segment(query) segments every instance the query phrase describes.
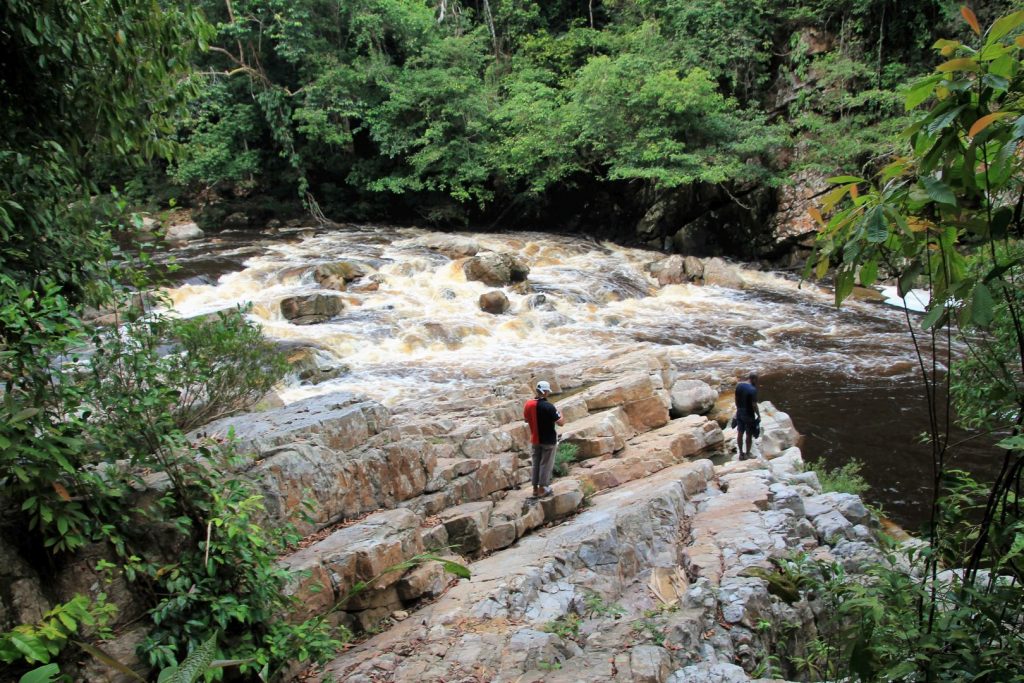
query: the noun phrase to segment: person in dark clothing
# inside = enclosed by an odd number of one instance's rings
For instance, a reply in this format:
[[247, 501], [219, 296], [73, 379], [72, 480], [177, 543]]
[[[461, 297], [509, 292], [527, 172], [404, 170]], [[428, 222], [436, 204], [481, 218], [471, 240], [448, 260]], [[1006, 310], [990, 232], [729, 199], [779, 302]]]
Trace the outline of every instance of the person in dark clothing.
[[760, 417], [758, 405], [758, 375], [752, 371], [747, 377], [746, 381], [742, 381], [737, 384], [735, 391], [737, 442], [739, 461], [751, 456], [752, 440], [760, 434]]
[[547, 496], [553, 494], [550, 485], [554, 463], [554, 455], [557, 445], [557, 436], [555, 425], [564, 425], [564, 420], [561, 414], [553, 404], [549, 402], [547, 397], [551, 392], [550, 384], [546, 381], [539, 381], [536, 387], [536, 398], [527, 401], [524, 407], [524, 419], [529, 424], [533, 448], [532, 459], [532, 475], [533, 497]]

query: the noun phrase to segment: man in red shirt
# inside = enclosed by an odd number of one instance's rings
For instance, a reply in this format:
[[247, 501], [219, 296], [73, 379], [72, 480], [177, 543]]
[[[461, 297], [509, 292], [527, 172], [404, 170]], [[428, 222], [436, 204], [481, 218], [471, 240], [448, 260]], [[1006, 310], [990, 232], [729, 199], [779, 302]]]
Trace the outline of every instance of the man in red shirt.
[[555, 425], [564, 425], [564, 418], [554, 405], [548, 401], [548, 396], [551, 392], [550, 384], [546, 381], [540, 381], [536, 386], [536, 398], [527, 401], [524, 407], [524, 419], [530, 426], [533, 449], [532, 458], [532, 474], [533, 498], [547, 496], [553, 494], [550, 485], [554, 463], [554, 454], [557, 447], [557, 436]]

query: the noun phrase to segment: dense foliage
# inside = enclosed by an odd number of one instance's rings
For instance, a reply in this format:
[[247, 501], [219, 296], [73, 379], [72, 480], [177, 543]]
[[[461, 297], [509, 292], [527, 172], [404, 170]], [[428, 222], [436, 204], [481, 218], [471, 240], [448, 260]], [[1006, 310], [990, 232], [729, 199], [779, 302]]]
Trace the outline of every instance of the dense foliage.
[[499, 213], [507, 220], [559, 208], [553, 199], [571, 188], [650, 195], [700, 183], [731, 187], [778, 182], [795, 149], [798, 165], [834, 166], [867, 162], [904, 125], [895, 87], [928, 67], [933, 31], [956, 15], [952, 2], [895, 3], [884, 0], [725, 3], [712, 1], [648, 0], [641, 2], [536, 2], [525, 0], [424, 1], [206, 0], [202, 5], [218, 29], [203, 65], [203, 94], [180, 129], [186, 155], [170, 169], [174, 179], [193, 191], [230, 186], [240, 193], [287, 187], [314, 212], [322, 204], [331, 217], [373, 218], [404, 213], [453, 223]]
[[[856, 280], [868, 286], [881, 276], [897, 278], [901, 295], [920, 285], [931, 292], [929, 310], [919, 324], [909, 318], [930, 410], [934, 503], [925, 546], [875, 568], [873, 582], [843, 588], [831, 580], [827, 586], [842, 637], [823, 652], [828, 677], [848, 671], [863, 680], [1024, 681], [1024, 639], [1020, 631], [1020, 605], [1024, 604], [1024, 516], [1019, 495], [1024, 478], [1024, 311], [1019, 287], [1024, 269], [1024, 167], [1020, 153], [1024, 122], [1019, 109], [1024, 91], [1024, 10], [999, 17], [985, 31], [975, 13], [965, 7], [961, 13], [972, 34], [968, 40], [942, 39], [934, 44], [944, 61], [906, 92], [906, 106], [914, 118], [906, 133], [911, 155], [893, 158], [871, 179], [845, 175], [831, 179], [837, 187], [823, 199], [828, 222], [822, 216], [817, 266], [819, 276], [834, 265], [837, 305], [850, 295]], [[993, 482], [980, 484], [950, 466], [956, 447], [949, 436], [952, 402], [966, 425], [999, 433], [999, 472]], [[956, 343], [967, 347], [963, 358], [953, 358]]]

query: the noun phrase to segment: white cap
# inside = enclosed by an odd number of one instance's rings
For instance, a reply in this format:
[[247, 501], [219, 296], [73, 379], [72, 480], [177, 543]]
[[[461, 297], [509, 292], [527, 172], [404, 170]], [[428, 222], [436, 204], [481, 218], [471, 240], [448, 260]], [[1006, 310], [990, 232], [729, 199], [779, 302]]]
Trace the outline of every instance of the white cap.
[[551, 392], [551, 387], [548, 381], [539, 381], [536, 386], [536, 389], [538, 392], [549, 393]]

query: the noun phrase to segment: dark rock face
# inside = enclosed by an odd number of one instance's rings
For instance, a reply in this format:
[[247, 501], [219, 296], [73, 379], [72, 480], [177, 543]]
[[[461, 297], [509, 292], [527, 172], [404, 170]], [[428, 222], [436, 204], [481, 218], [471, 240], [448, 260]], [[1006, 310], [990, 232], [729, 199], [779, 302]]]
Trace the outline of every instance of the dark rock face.
[[497, 315], [505, 312], [510, 308], [510, 303], [506, 295], [501, 290], [493, 290], [480, 295], [479, 300], [480, 309], [485, 312]]
[[525, 281], [529, 273], [529, 267], [517, 257], [509, 254], [488, 252], [468, 259], [462, 266], [467, 280], [480, 281], [487, 285], [494, 287], [504, 286], [517, 282]]
[[292, 323], [302, 325], [322, 323], [341, 312], [343, 308], [343, 301], [338, 297], [318, 294], [290, 297], [282, 300], [280, 304], [282, 315]]

